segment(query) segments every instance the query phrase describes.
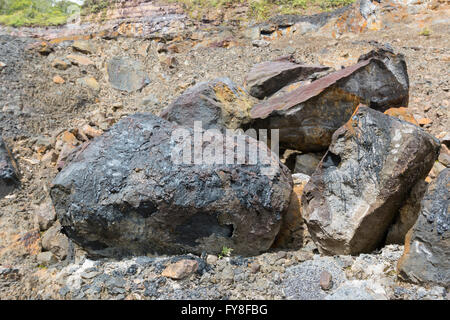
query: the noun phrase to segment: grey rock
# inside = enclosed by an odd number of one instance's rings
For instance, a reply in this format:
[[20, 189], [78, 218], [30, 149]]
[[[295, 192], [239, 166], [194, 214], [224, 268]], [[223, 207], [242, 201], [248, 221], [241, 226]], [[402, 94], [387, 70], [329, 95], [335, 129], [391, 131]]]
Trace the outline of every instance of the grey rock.
[[201, 121], [204, 129], [236, 129], [249, 122], [250, 120], [249, 112], [252, 106], [250, 98], [246, 92], [241, 88], [233, 83], [229, 78], [218, 78], [211, 81], [203, 82], [199, 83], [188, 89], [161, 113], [161, 117], [167, 120], [175, 122], [181, 125], [193, 128], [195, 121]]
[[53, 226], [44, 233], [42, 237], [42, 248], [46, 250], [51, 251], [58, 259], [62, 260], [66, 258], [69, 252], [69, 240], [66, 235], [61, 233], [61, 226], [59, 222], [56, 222]]
[[329, 149], [304, 189], [302, 197], [303, 216], [307, 224], [309, 233], [321, 252], [327, 254], [357, 254], [374, 250], [381, 242], [412, 187], [419, 181], [425, 178], [438, 156], [439, 141], [413, 124], [394, 118], [372, 109], [361, 106], [347, 123], [334, 133], [332, 142]]
[[386, 244], [398, 244], [403, 245], [405, 242], [405, 237], [407, 233], [413, 226], [416, 221], [419, 214], [420, 208], [420, 203], [422, 199], [427, 188], [427, 183], [423, 180], [419, 180], [414, 186], [405, 202], [400, 209], [398, 214], [395, 219], [394, 223], [389, 227], [388, 233], [386, 237]]
[[44, 231], [50, 228], [51, 224], [52, 225], [56, 218], [56, 213], [54, 209], [52, 204], [51, 199], [48, 199], [35, 208], [34, 213], [35, 213], [36, 223], [38, 224], [40, 231]]
[[323, 156], [323, 153], [317, 153], [319, 154], [311, 153], [307, 153], [305, 154], [301, 154], [296, 156], [295, 166], [294, 171], [295, 174], [301, 173], [310, 176], [313, 174], [316, 169], [316, 168]]
[[123, 91], [131, 92], [136, 91], [141, 89], [145, 86], [151, 82], [141, 62], [132, 59], [128, 57], [113, 57], [108, 61], [106, 66], [109, 80], [110, 83], [113, 88]]
[[368, 281], [353, 280], [355, 281], [350, 281], [344, 284], [338, 288], [334, 292], [329, 295], [325, 297], [325, 300], [387, 300], [387, 296], [380, 294], [374, 294], [371, 288], [371, 283]]
[[[250, 255], [257, 254], [270, 248], [280, 227], [282, 217], [288, 206], [293, 182], [287, 168], [263, 145], [248, 136], [242, 136], [248, 150], [255, 147], [260, 156], [256, 164], [235, 164], [227, 165], [218, 163], [197, 165], [189, 163], [181, 163], [182, 147], [193, 142], [186, 136], [181, 140], [172, 136], [176, 129], [192, 135], [191, 131], [150, 114], [137, 114], [122, 120], [103, 135], [93, 140], [73, 156], [65, 167], [55, 178], [50, 192], [58, 218], [67, 235], [93, 255], [115, 256], [133, 254], [190, 252], [200, 254], [204, 251], [219, 253], [224, 245], [234, 249], [233, 253]], [[266, 155], [277, 161], [272, 167], [264, 164]], [[225, 145], [234, 151], [235, 143]], [[217, 138], [213, 143], [222, 147]]]
[[332, 275], [327, 271], [322, 271], [322, 272], [320, 276], [320, 285], [323, 290], [329, 290], [332, 288], [333, 284], [332, 279]]
[[261, 48], [270, 46], [270, 42], [265, 40], [259, 39], [257, 39], [252, 41], [252, 45], [255, 47], [261, 47]]
[[419, 216], [413, 227], [406, 237], [405, 248], [403, 255], [398, 264], [399, 275], [404, 279], [418, 283], [431, 283], [446, 286], [450, 285], [450, 216], [449, 212], [450, 204], [450, 169], [447, 168], [441, 172], [437, 178], [429, 187], [422, 201]]
[[48, 266], [58, 262], [58, 260], [56, 256], [51, 252], [49, 251], [45, 251], [47, 252], [42, 252], [37, 255], [37, 262], [43, 265]]
[[10, 152], [3, 141], [3, 140], [0, 136], [0, 198], [1, 198], [12, 192], [19, 185], [19, 181], [17, 173], [17, 167], [13, 158], [12, 157]]

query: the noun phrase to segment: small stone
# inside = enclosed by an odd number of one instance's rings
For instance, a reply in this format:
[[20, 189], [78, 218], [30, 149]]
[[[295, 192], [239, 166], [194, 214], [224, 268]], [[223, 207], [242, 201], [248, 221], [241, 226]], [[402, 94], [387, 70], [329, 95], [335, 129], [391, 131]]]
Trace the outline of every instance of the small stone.
[[159, 58], [160, 64], [163, 66], [170, 68], [175, 68], [178, 64], [178, 62], [176, 58], [172, 56], [160, 55]]
[[95, 49], [91, 42], [84, 40], [77, 40], [72, 44], [72, 48], [76, 51], [87, 54], [92, 54], [95, 50]]
[[270, 46], [270, 42], [265, 40], [257, 39], [252, 41], [252, 45], [255, 47], [259, 47], [261, 48]]
[[176, 44], [172, 44], [168, 46], [167, 45], [167, 50], [172, 53], [179, 53], [180, 51], [180, 50]]
[[234, 272], [231, 266], [225, 266], [225, 267], [222, 271], [221, 277], [223, 281], [230, 283], [232, 283], [234, 280]]
[[197, 271], [198, 267], [198, 262], [195, 260], [184, 259], [174, 263], [173, 263], [166, 267], [164, 271], [162, 272], [162, 276], [177, 280], [183, 279]]
[[94, 90], [99, 90], [100, 88], [100, 86], [95, 78], [91, 77], [86, 77], [78, 79], [77, 79], [76, 83], [79, 85], [84, 86], [90, 88]]
[[64, 59], [55, 58], [52, 63], [52, 67], [53, 67], [60, 70], [66, 70], [71, 67], [71, 63], [68, 61]]
[[57, 84], [61, 84], [65, 83], [65, 80], [60, 76], [57, 75], [53, 77], [53, 82]]
[[96, 277], [96, 276], [100, 274], [101, 273], [97, 270], [94, 270], [90, 271], [86, 272], [86, 271], [81, 274], [81, 277], [84, 279], [92, 279]]
[[314, 255], [312, 252], [300, 251], [298, 251], [293, 253], [294, 257], [296, 258], [298, 262], [302, 262], [306, 261], [311, 260], [313, 259]]
[[218, 259], [217, 256], [213, 255], [208, 255], [206, 259], [206, 262], [209, 264], [215, 265], [216, 264]]
[[332, 288], [332, 276], [329, 272], [325, 271], [323, 271], [320, 276], [320, 285], [323, 290], [328, 290]]
[[62, 226], [57, 221], [51, 228], [46, 231], [42, 237], [42, 248], [46, 250], [51, 251], [58, 259], [63, 260], [68, 255], [69, 249], [69, 241], [67, 237], [60, 232]]
[[251, 264], [250, 267], [251, 272], [255, 274], [255, 273], [259, 272], [260, 268], [261, 268], [260, 264], [259, 264], [255, 262]]
[[75, 146], [79, 144], [80, 143], [77, 139], [74, 134], [69, 131], [64, 131], [59, 137], [58, 139], [62, 141], [64, 143], [69, 144]]
[[87, 124], [86, 124], [79, 130], [79, 134], [87, 138], [86, 140], [94, 138], [99, 136], [103, 134], [103, 130], [99, 129], [96, 129], [91, 126]]
[[441, 146], [440, 153], [438, 160], [441, 164], [448, 168], [450, 167], [450, 152], [446, 145], [442, 144]]
[[58, 260], [54, 254], [52, 252], [48, 251], [46, 252], [42, 252], [37, 255], [37, 262], [41, 264], [47, 266], [55, 263], [59, 261]]
[[35, 213], [36, 221], [41, 231], [44, 231], [50, 228], [50, 227], [56, 218], [56, 214], [52, 204], [50, 200], [47, 200], [47, 201], [41, 204], [35, 209]]
[[450, 133], [445, 132], [441, 132], [437, 137], [440, 141], [442, 145], [443, 144], [450, 148]]
[[71, 54], [66, 57], [73, 65], [80, 66], [85, 66], [94, 65], [94, 62], [86, 56], [78, 55]]
[[0, 71], [2, 71], [7, 65], [3, 62], [0, 61]]

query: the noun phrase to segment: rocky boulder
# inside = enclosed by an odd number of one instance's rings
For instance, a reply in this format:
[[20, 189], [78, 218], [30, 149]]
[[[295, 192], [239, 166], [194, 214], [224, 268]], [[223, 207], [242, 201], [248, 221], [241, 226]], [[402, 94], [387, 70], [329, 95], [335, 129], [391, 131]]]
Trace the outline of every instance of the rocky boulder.
[[280, 96], [274, 96], [254, 106], [250, 113], [256, 128], [279, 129], [280, 145], [285, 148], [299, 150], [306, 152], [325, 150], [330, 143], [332, 134], [348, 120], [360, 103], [382, 111], [392, 107], [407, 106], [409, 97], [409, 83], [405, 61], [402, 55], [396, 55], [384, 49], [378, 49], [360, 57], [359, 62], [352, 66], [339, 70]]
[[246, 78], [246, 87], [250, 94], [258, 99], [262, 99], [273, 94], [285, 86], [295, 82], [304, 80], [309, 76], [315, 73], [327, 70], [329, 67], [317, 65], [308, 65], [296, 63], [291, 56], [285, 56], [273, 61], [269, 61], [257, 64], [252, 68]]
[[413, 186], [426, 177], [437, 157], [439, 148], [439, 141], [416, 126], [361, 105], [348, 122], [334, 133], [330, 147], [306, 186], [302, 197], [303, 215], [311, 235], [321, 252], [328, 254], [357, 254], [374, 250], [380, 244]]
[[[55, 179], [51, 188], [51, 195], [57, 215], [65, 233], [88, 251], [91, 255], [110, 256], [133, 254], [190, 252], [199, 254], [205, 251], [218, 254], [225, 245], [238, 254], [254, 255], [270, 248], [279, 230], [283, 216], [288, 207], [292, 188], [292, 179], [288, 170], [264, 144], [242, 134], [245, 157], [241, 164], [232, 159], [242, 155], [233, 153], [238, 143], [229, 141], [223, 144], [224, 138], [219, 131], [212, 137], [204, 136], [203, 143], [192, 144], [192, 130], [175, 124], [150, 114], [137, 114], [120, 121], [104, 134], [81, 147]], [[224, 154], [232, 156], [230, 164], [224, 164], [219, 157]], [[195, 157], [203, 155], [198, 162], [190, 159], [192, 149]], [[258, 154], [257, 162], [250, 159], [250, 155]], [[218, 155], [219, 159], [212, 161], [211, 153]]]
[[450, 219], [449, 211], [450, 207], [450, 169], [447, 168], [441, 172], [437, 178], [429, 187], [422, 201], [419, 216], [413, 228], [408, 232], [405, 243], [405, 249], [402, 258], [399, 260], [398, 267], [400, 277], [407, 280], [418, 283], [432, 283], [448, 287], [450, 284]]
[[188, 89], [161, 113], [161, 117], [185, 126], [194, 127], [194, 121], [202, 121], [203, 128], [206, 130], [211, 128], [220, 129], [227, 128], [232, 129], [236, 129], [249, 122], [250, 118], [249, 114], [252, 104], [249, 96], [244, 90], [236, 85], [228, 78], [218, 78], [211, 81], [202, 82]]
[[403, 245], [405, 242], [405, 237], [408, 231], [412, 228], [416, 221], [418, 217], [420, 209], [420, 203], [422, 199], [427, 188], [427, 183], [421, 179], [416, 185], [412, 188], [408, 197], [400, 209], [398, 214], [394, 222], [390, 227], [386, 237], [386, 244], [396, 244]]
[[151, 82], [141, 63], [128, 57], [113, 57], [108, 61], [106, 66], [109, 80], [110, 83], [113, 88], [123, 91], [131, 92], [136, 91], [141, 89], [145, 86]]
[[0, 136], [0, 198], [4, 197], [11, 192], [18, 186], [19, 182], [16, 169], [15, 163], [9, 151]]

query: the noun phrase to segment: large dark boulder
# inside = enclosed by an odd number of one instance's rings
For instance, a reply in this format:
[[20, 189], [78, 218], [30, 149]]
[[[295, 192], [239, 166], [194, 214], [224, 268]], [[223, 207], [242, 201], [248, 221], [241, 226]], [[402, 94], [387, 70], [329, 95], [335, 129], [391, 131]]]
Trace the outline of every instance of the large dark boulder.
[[331, 141], [332, 134], [348, 120], [358, 105], [362, 103], [381, 111], [394, 107], [407, 106], [408, 100], [409, 84], [405, 60], [402, 55], [396, 55], [386, 50], [378, 49], [360, 57], [359, 62], [352, 66], [339, 70], [285, 94], [268, 99], [254, 106], [250, 112], [255, 128], [280, 129], [280, 146], [289, 149], [300, 150], [306, 152], [326, 150]]
[[247, 123], [251, 120], [249, 113], [252, 106], [251, 100], [247, 92], [235, 84], [228, 78], [218, 78], [213, 80], [199, 83], [188, 89], [161, 113], [161, 117], [167, 120], [172, 121], [184, 126], [193, 127], [195, 121], [202, 121], [202, 125], [205, 130], [213, 128], [216, 129], [236, 129]]
[[17, 175], [15, 162], [3, 141], [3, 140], [0, 136], [0, 198], [2, 198], [13, 191], [19, 184], [18, 176]]
[[357, 254], [374, 250], [380, 245], [399, 210], [415, 184], [426, 177], [438, 155], [439, 149], [439, 141], [415, 125], [384, 114], [364, 106], [360, 106], [348, 122], [334, 133], [331, 145], [306, 186], [302, 196], [303, 215], [311, 235], [321, 252], [328, 254]]
[[272, 61], [268, 61], [254, 65], [246, 77], [246, 87], [250, 94], [258, 99], [262, 99], [273, 94], [285, 86], [297, 81], [301, 81], [306, 79], [314, 73], [327, 70], [329, 67], [317, 65], [308, 65], [296, 63], [288, 56]]
[[450, 284], [450, 216], [449, 212], [450, 206], [450, 169], [447, 168], [442, 171], [436, 179], [429, 187], [421, 203], [420, 212], [419, 216], [414, 226], [408, 233], [406, 237], [404, 253], [398, 264], [399, 275], [403, 279], [418, 283], [427, 283], [436, 284], [448, 287]]
[[[221, 146], [222, 135], [218, 130], [214, 139], [205, 139], [203, 144], [192, 145], [191, 129], [181, 127], [151, 114], [137, 114], [122, 120], [111, 128], [108, 132], [82, 147], [56, 177], [51, 188], [51, 195], [57, 215], [65, 233], [92, 255], [108, 256], [150, 253], [173, 253], [190, 252], [199, 254], [205, 251], [218, 254], [224, 245], [234, 249], [233, 253], [249, 255], [257, 254], [270, 248], [279, 230], [284, 213], [288, 208], [292, 185], [292, 179], [288, 170], [264, 144], [242, 134], [247, 150], [244, 164], [205, 163], [201, 164], [181, 163], [182, 155], [181, 146], [189, 146], [196, 156], [202, 153], [205, 161], [212, 158], [205, 156], [215, 150], [215, 155], [236, 149], [236, 142], [228, 142]], [[251, 164], [250, 149], [259, 154], [256, 164]]]

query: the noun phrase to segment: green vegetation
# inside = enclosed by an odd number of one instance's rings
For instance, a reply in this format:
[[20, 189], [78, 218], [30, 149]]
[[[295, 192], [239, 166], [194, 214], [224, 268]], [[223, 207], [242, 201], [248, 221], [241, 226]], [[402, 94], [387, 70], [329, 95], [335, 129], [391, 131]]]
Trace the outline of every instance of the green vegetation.
[[431, 30], [426, 27], [419, 33], [419, 34], [423, 36], [430, 36], [431, 34]]
[[[277, 14], [299, 14], [312, 13], [329, 10], [344, 6], [354, 2], [356, 0], [168, 0], [166, 1], [180, 3], [191, 17], [200, 19], [205, 11], [213, 11], [222, 8], [230, 7], [242, 4], [249, 7], [248, 18], [259, 20], [263, 20]], [[0, 24], [18, 27], [23, 26], [43, 26], [58, 25], [66, 23], [67, 19], [74, 11], [80, 9], [78, 5], [68, 0], [59, 1], [53, 0], [0, 0]], [[85, 0], [81, 10], [81, 15], [96, 14], [101, 13], [105, 15], [108, 8], [119, 0]]]
[[115, 3], [118, 1], [116, 0], [85, 0], [82, 6], [82, 15], [95, 14], [99, 13], [101, 12], [106, 13], [106, 9], [107, 9]]
[[169, 0], [167, 1], [180, 3], [191, 17], [199, 16], [199, 12], [223, 8], [241, 4], [249, 6], [248, 18], [253, 18], [259, 20], [263, 20], [277, 14], [304, 14], [306, 10], [311, 9], [316, 12], [326, 11], [345, 6], [354, 2], [356, 0]]
[[78, 5], [69, 1], [39, 0], [0, 0], [0, 24], [17, 27], [24, 26], [48, 26], [65, 24], [69, 16], [79, 9]]
[[231, 253], [234, 249], [226, 247], [227, 246], [223, 246], [221, 253], [218, 256], [218, 258], [221, 259], [225, 257], [227, 257], [231, 256]]

